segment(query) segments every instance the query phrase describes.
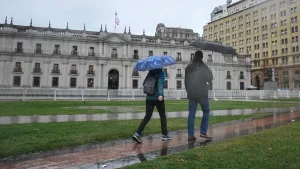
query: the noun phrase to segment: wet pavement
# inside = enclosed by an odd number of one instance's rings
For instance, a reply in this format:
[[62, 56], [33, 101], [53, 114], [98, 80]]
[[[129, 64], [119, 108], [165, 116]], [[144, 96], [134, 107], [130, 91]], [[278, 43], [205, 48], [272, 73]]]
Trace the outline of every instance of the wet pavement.
[[[92, 121], [96, 121], [119, 120], [124, 120], [143, 119], [145, 115], [144, 111], [143, 113], [115, 113], [93, 114], [82, 114], [60, 115], [44, 115], [22, 116], [0, 116], [0, 125], [5, 124], [16, 124], [37, 123], [61, 122], [69, 122]], [[211, 115], [214, 116], [240, 115], [252, 114], [259, 113], [280, 113], [290, 111], [300, 110], [300, 107], [292, 107], [290, 108], [286, 107], [284, 108], [268, 108], [246, 109], [222, 110], [215, 110], [211, 111]], [[167, 112], [167, 118], [173, 118], [188, 117], [188, 111], [179, 111], [177, 112]], [[158, 113], [154, 113], [152, 117], [154, 119], [160, 118]], [[197, 113], [196, 116], [201, 117], [203, 113]]]
[[[294, 112], [289, 111], [285, 113], [274, 113], [264, 118], [258, 119], [248, 119], [235, 121], [213, 125], [209, 128], [209, 133], [213, 136], [213, 140], [209, 142], [205, 141], [205, 139], [199, 137], [196, 133], [197, 141], [189, 144], [187, 140], [187, 131], [185, 130], [170, 133], [173, 139], [164, 143], [161, 139], [161, 135], [154, 135], [142, 138], [143, 140], [143, 144], [139, 144], [133, 143], [131, 139], [116, 141], [95, 145], [87, 145], [76, 148], [72, 148], [56, 151], [42, 153], [0, 160], [0, 168], [8, 169], [11, 168], [70, 168], [74, 169], [81, 168], [91, 169], [96, 168], [105, 168], [110, 169], [122, 167], [143, 161], [155, 159], [159, 156], [163, 156], [180, 152], [186, 151], [187, 149], [206, 145], [249, 134], [259, 132], [263, 130], [272, 128], [289, 123], [300, 120], [300, 111]], [[199, 129], [194, 132], [199, 134]]]

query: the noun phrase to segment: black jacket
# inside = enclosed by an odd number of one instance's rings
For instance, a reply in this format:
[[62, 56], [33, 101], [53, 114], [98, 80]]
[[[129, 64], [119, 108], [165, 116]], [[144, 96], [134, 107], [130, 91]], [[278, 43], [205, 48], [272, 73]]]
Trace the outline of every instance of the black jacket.
[[203, 61], [197, 58], [194, 58], [193, 62], [187, 66], [186, 70], [185, 71], [185, 86], [187, 94], [187, 98], [193, 100], [199, 100], [203, 98], [208, 98], [208, 86], [207, 82], [211, 83], [213, 79], [213, 75], [211, 71], [206, 64], [203, 63]]

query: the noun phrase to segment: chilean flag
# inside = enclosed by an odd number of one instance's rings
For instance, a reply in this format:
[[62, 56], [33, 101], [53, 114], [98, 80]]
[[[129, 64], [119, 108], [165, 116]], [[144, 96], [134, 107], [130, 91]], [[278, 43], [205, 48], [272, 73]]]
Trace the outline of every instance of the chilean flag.
[[115, 12], [115, 22], [118, 26], [120, 22], [120, 21], [117, 15], [117, 12]]

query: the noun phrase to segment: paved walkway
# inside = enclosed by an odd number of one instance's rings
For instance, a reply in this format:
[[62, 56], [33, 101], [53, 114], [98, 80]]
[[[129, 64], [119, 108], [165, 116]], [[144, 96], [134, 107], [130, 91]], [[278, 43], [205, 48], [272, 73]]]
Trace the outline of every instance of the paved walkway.
[[[156, 135], [147, 137], [143, 137], [143, 144], [132, 143], [131, 139], [105, 143], [104, 144], [83, 146], [75, 149], [72, 148], [59, 151], [48, 152], [26, 156], [22, 156], [14, 159], [4, 159], [0, 160], [1, 168], [5, 169], [38, 168], [92, 168], [104, 168], [111, 169], [133, 164], [141, 161], [155, 159], [158, 151], [160, 155], [166, 155], [184, 151], [190, 148], [201, 146], [206, 144], [205, 140], [198, 137], [196, 142], [188, 144], [187, 139], [187, 131], [180, 131], [171, 133], [173, 139], [167, 142], [162, 142], [160, 135]], [[274, 114], [268, 117], [261, 119], [251, 119], [214, 125], [209, 128], [209, 133], [214, 137], [212, 143], [256, 132], [292, 122], [300, 120], [300, 112], [289, 112], [291, 113]], [[199, 133], [198, 129], [195, 133]]]
[[[146, 113], [106, 113], [104, 114], [85, 114], [63, 115], [45, 115], [23, 116], [0, 116], [0, 124], [15, 124], [38, 123], [61, 122], [68, 122], [91, 121], [96, 121], [119, 120], [126, 120], [139, 119], [143, 119]], [[259, 113], [278, 113], [290, 111], [300, 110], [300, 107], [293, 107], [289, 108], [269, 108], [247, 109], [224, 110], [217, 110], [211, 111], [211, 115], [214, 116], [240, 115]], [[188, 117], [188, 111], [182, 111], [180, 112], [168, 112], [166, 117], [171, 118]], [[155, 112], [151, 118], [158, 119], [160, 114], [156, 113]], [[197, 113], [196, 116], [201, 117], [203, 113]]]

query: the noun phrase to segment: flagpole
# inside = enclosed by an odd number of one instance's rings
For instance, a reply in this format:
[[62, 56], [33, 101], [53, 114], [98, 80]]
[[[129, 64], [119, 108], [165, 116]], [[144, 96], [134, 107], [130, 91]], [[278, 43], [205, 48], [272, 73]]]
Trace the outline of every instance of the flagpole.
[[115, 13], [115, 18], [114, 23], [115, 21], [114, 33], [116, 33], [116, 10]]

